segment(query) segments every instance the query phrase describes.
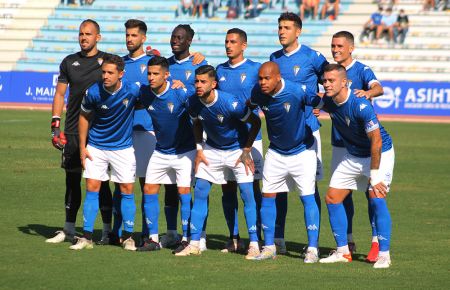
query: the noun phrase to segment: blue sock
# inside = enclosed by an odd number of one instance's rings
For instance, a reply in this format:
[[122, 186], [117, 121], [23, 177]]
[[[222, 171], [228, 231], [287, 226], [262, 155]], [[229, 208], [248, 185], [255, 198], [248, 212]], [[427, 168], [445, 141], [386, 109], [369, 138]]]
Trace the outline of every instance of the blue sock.
[[275, 198], [269, 198], [263, 196], [261, 206], [261, 219], [262, 227], [264, 234], [264, 240], [266, 246], [270, 246], [274, 245], [275, 222], [277, 215], [277, 210]]
[[114, 219], [112, 232], [118, 237], [121, 237], [122, 228], [122, 224], [121, 203], [121, 194], [119, 185], [115, 184], [115, 189], [113, 195], [113, 213]]
[[375, 213], [375, 218], [378, 235], [379, 247], [380, 251], [389, 251], [390, 247], [391, 233], [391, 219], [389, 211], [387, 205], [385, 198], [371, 198], [370, 200], [374, 209]]
[[275, 234], [275, 238], [280, 238], [284, 239], [285, 225], [288, 206], [288, 197], [287, 192], [282, 192], [284, 193], [277, 193], [276, 200], [276, 213]]
[[347, 218], [347, 223], [348, 225], [347, 230], [347, 234], [352, 234], [352, 222], [354, 214], [354, 205], [352, 197], [352, 193], [351, 193], [344, 199], [343, 203], [345, 210]]
[[332, 230], [337, 246], [340, 247], [344, 246], [348, 244], [347, 239], [347, 220], [344, 207], [342, 203], [337, 204], [327, 204], [329, 215], [329, 219]]
[[239, 234], [238, 223], [238, 215], [237, 217], [238, 207], [237, 192], [225, 192], [224, 190], [222, 197], [222, 205], [225, 218], [229, 232], [230, 238], [231, 240], [234, 236]]
[[191, 202], [191, 193], [186, 193], [188, 194], [180, 194], [181, 210], [181, 217], [182, 225], [183, 237], [187, 237], [188, 235], [189, 221], [190, 220], [191, 208], [190, 204]]
[[260, 209], [261, 211], [262, 194], [260, 189], [259, 182], [258, 182], [256, 186], [254, 182], [254, 186], [253, 188], [254, 192], [254, 197], [256, 205], [257, 219], [257, 224], [256, 222], [257, 228], [257, 232], [258, 240], [262, 240], [261, 229], [261, 216]]
[[83, 208], [83, 221], [84, 219], [83, 229], [84, 231], [92, 233], [94, 229], [95, 220], [99, 209], [99, 192], [86, 191], [86, 197], [84, 201]]
[[366, 196], [368, 203], [368, 214], [369, 220], [372, 230], [372, 237], [374, 237], [378, 235], [377, 232], [377, 230], [375, 218], [375, 212], [374, 207], [370, 200], [368, 189], [366, 192]]
[[308, 247], [314, 247], [318, 248], [318, 242], [320, 226], [320, 215], [318, 207], [316, 202], [315, 195], [308, 195], [306, 196], [301, 196], [300, 198], [303, 204], [304, 208], [304, 216], [308, 239]]
[[129, 194], [127, 194], [121, 193], [122, 200], [121, 205], [121, 209], [123, 220], [123, 230], [129, 233], [133, 233], [134, 229], [134, 225], [136, 210], [134, 195], [133, 193]]
[[149, 236], [148, 226], [146, 224], [146, 218], [144, 206], [144, 193], [143, 188], [141, 188], [142, 190], [141, 208], [142, 226], [141, 235], [147, 237]]
[[244, 203], [244, 213], [247, 225], [249, 237], [250, 242], [258, 241], [256, 222], [257, 216], [256, 207], [256, 203], [254, 199], [253, 182], [246, 183], [240, 183], [238, 184], [241, 196]]
[[191, 213], [191, 223], [190, 227], [191, 233], [191, 240], [196, 241], [200, 240], [202, 230], [204, 225], [208, 210], [208, 198], [209, 192], [211, 188], [211, 184], [209, 181], [199, 178], [197, 178], [194, 191], [194, 202], [193, 207]]
[[159, 194], [155, 193], [157, 194], [144, 194], [144, 208], [146, 219], [146, 224], [148, 228], [149, 235], [158, 234], [159, 230], [158, 226], [159, 210], [160, 212], [159, 205], [159, 199], [158, 201]]

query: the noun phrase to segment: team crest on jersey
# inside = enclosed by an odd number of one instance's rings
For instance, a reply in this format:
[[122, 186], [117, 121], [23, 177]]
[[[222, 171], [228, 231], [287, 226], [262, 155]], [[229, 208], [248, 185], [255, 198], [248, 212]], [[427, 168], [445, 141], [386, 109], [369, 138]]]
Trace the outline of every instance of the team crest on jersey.
[[97, 60], [99, 65], [101, 66], [103, 62], [103, 58], [98, 58]]
[[72, 64], [72, 66], [80, 66], [80, 63], [78, 61], [74, 61]]
[[246, 78], [246, 74], [244, 73], [243, 72], [240, 76], [241, 82], [242, 84], [244, 82]]
[[122, 102], [125, 107], [127, 107], [129, 102], [128, 98], [125, 98]]
[[347, 83], [347, 87], [350, 88], [351, 88], [352, 82], [352, 80], [348, 79]]
[[218, 119], [220, 123], [223, 123], [224, 116], [220, 114], [218, 114], [217, 116], [217, 120]]
[[301, 68], [297, 65], [295, 65], [293, 68], [294, 75], [297, 76], [298, 73], [300, 69]]
[[226, 80], [225, 76], [223, 76], [218, 80], [221, 81], [226, 81]]
[[174, 108], [174, 104], [171, 102], [170, 102], [166, 104], [168, 105], [167, 106], [170, 112], [172, 113]]
[[350, 120], [348, 116], [346, 116], [345, 119], [347, 126], [351, 125], [350, 124]]
[[287, 113], [289, 113], [291, 105], [289, 102], [285, 102], [284, 104], [283, 102], [284, 109], [285, 109]]
[[151, 104], [148, 108], [148, 110], [153, 111], [155, 110], [153, 106]]
[[186, 79], [187, 81], [190, 77], [192, 73], [190, 70], [186, 70], [185, 73]]
[[234, 102], [233, 101], [232, 106], [235, 110], [238, 104], [238, 102]]
[[143, 72], [144, 74], [145, 68], [146, 70], [146, 65], [145, 64], [141, 64], [140, 69], [142, 74]]

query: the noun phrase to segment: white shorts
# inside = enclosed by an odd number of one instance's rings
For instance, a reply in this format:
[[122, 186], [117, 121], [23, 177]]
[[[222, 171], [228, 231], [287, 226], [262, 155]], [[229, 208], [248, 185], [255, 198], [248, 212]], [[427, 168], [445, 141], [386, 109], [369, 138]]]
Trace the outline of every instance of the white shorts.
[[307, 196], [315, 193], [316, 168], [317, 164], [315, 151], [311, 148], [294, 155], [282, 155], [271, 149], [268, 150], [265, 156], [265, 159], [263, 175], [263, 193], [274, 193], [291, 191], [297, 189], [300, 193], [301, 196]]
[[[348, 189], [352, 190], [365, 191], [368, 186], [368, 181], [370, 177], [370, 171], [371, 157], [362, 158], [354, 156], [348, 153], [347, 153], [338, 165], [331, 178], [329, 187], [339, 189]], [[392, 181], [395, 158], [394, 148], [391, 149], [381, 154], [381, 159], [379, 169], [379, 174], [382, 174], [384, 183], [388, 188], [388, 192]]]
[[[112, 182], [121, 183], [134, 183], [135, 181], [136, 162], [133, 147], [120, 150], [102, 150], [88, 145], [87, 149], [92, 157], [92, 161], [87, 158], [85, 164], [85, 169], [83, 173], [83, 177], [86, 178], [105, 181], [110, 179]], [[111, 179], [108, 175], [108, 168], [111, 168]]]
[[332, 156], [330, 172], [332, 176], [338, 165], [344, 158], [344, 157], [348, 152], [346, 148], [344, 147], [342, 147], [332, 146]]
[[315, 151], [317, 160], [316, 179], [316, 181], [319, 181], [323, 179], [323, 166], [322, 162], [321, 145], [321, 139], [320, 132], [321, 131], [317, 130], [313, 132], [314, 142], [314, 143], [311, 148], [312, 149]]
[[156, 143], [156, 139], [154, 131], [133, 131], [133, 146], [135, 150], [136, 164], [136, 177], [145, 177], [151, 155], [152, 155], [155, 148]]
[[250, 171], [247, 176], [244, 165], [240, 162], [236, 167], [235, 165], [242, 152], [242, 149], [228, 150], [224, 150], [216, 149], [206, 144], [204, 144], [203, 152], [208, 162], [208, 166], [203, 163], [200, 163], [195, 177], [204, 179], [216, 184], [226, 184], [228, 180], [233, 180], [231, 176], [234, 175], [234, 180], [240, 183], [254, 182], [254, 176]]
[[[262, 179], [262, 175], [264, 163], [263, 154], [263, 144], [262, 140], [256, 140], [258, 141], [254, 141], [251, 152], [251, 155], [254, 162], [255, 167], [254, 180], [260, 180]], [[234, 181], [236, 180], [233, 174], [226, 176], [226, 180], [229, 181]]]
[[195, 159], [196, 150], [192, 150], [181, 154], [171, 155], [173, 154], [164, 154], [155, 150], [150, 159], [146, 174], [146, 184], [177, 184], [178, 187], [190, 187], [192, 178], [194, 157]]

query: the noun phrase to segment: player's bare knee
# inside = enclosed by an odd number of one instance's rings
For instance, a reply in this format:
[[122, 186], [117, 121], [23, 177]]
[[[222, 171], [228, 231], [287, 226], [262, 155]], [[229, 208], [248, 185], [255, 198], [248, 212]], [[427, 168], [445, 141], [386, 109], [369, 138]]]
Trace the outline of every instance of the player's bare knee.
[[90, 179], [86, 179], [86, 187], [87, 191], [95, 192], [99, 192], [100, 190], [101, 185], [101, 181], [100, 180]]
[[131, 183], [122, 183], [121, 185], [120, 183], [120, 188], [121, 192], [125, 194], [129, 194], [133, 193], [133, 184]]
[[144, 194], [155, 194], [159, 192], [160, 186], [161, 185], [151, 184], [147, 184], [147, 182], [144, 186]]
[[186, 194], [190, 193], [190, 187], [178, 187], [178, 193], [181, 194]]
[[263, 197], [268, 198], [276, 198], [276, 193], [263, 193]]

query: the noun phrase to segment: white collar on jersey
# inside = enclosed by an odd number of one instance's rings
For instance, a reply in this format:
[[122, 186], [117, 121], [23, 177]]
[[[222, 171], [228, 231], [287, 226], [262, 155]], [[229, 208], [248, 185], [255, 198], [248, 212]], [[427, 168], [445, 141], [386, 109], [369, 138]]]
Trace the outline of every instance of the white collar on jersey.
[[212, 106], [217, 102], [218, 98], [218, 92], [215, 88], [214, 91], [215, 96], [214, 100], [211, 103], [207, 104], [206, 103], [201, 100], [203, 99], [199, 99], [201, 103], [207, 107], [211, 107]]
[[175, 62], [179, 64], [180, 64], [189, 60], [190, 58], [190, 54], [189, 56], [181, 60], [177, 60], [175, 56], [174, 57]]
[[166, 81], [166, 86], [165, 90], [161, 93], [160, 94], [156, 94], [152, 91], [156, 96], [157, 97], [159, 97], [163, 95], [169, 90], [170, 86], [170, 82], [168, 81]]
[[355, 64], [357, 60], [355, 59], [353, 59], [351, 63], [347, 66], [345, 68], [347, 72], [354, 64]]
[[[348, 91], [347, 98], [341, 103], [337, 103], [335, 102], [336, 105], [340, 107], [341, 106], [345, 104], [349, 99], [351, 92], [351, 91], [349, 88]], [[334, 103], [334, 100], [333, 101]]]
[[105, 88], [104, 84], [102, 85], [104, 90], [111, 95], [113, 95], [117, 93], [122, 87], [123, 83], [124, 82], [120, 81], [120, 86], [116, 91], [112, 92]]
[[135, 61], [147, 55], [146, 54], [144, 51], [144, 53], [139, 56], [138, 56], [134, 58], [129, 55], [128, 56], [131, 60]]
[[245, 58], [240, 62], [239, 63], [232, 65], [228, 60], [229, 67], [234, 69], [235, 68], [236, 68], [240, 66], [246, 62], [248, 60]]
[[281, 79], [282, 85], [282, 86], [280, 90], [276, 93], [273, 95], [271, 96], [274, 98], [277, 96], [284, 90], [285, 86], [285, 82], [283, 78]]
[[289, 52], [286, 52], [283, 48], [283, 54], [288, 57], [289, 57], [299, 51], [301, 47], [301, 44], [298, 44], [298, 47], [292, 51], [288, 53]]

